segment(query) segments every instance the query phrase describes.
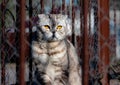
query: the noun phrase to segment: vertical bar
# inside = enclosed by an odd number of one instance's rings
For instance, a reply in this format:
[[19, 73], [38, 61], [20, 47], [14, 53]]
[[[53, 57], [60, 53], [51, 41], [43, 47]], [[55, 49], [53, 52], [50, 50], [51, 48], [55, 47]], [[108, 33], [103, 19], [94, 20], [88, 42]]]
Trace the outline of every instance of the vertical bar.
[[41, 8], [41, 12], [40, 10], [41, 14], [44, 13], [44, 0], [40, 0]]
[[[98, 19], [99, 23], [98, 21], [99, 25], [99, 32], [100, 32], [98, 36], [99, 38], [99, 46], [100, 50], [99, 48], [100, 55], [99, 53], [100, 57], [100, 60], [102, 64], [99, 65], [99, 69], [100, 73], [103, 73], [102, 84], [103, 85], [109, 85], [108, 80], [108, 75], [107, 75], [108, 73], [108, 69], [107, 68], [109, 64], [109, 49], [107, 45], [105, 43], [109, 44], [108, 40], [109, 42], [109, 0], [98, 0]], [[102, 35], [104, 38], [104, 39], [101, 37]], [[104, 18], [105, 17], [107, 18]]]
[[20, 85], [25, 85], [25, 46], [26, 48], [25, 43], [25, 0], [21, 0], [20, 3], [20, 75], [21, 73], [20, 78]]
[[56, 1], [52, 0], [52, 9], [51, 13], [55, 13], [55, 2]]
[[114, 9], [113, 7], [114, 13], [114, 30], [116, 35], [116, 1], [114, 1], [114, 7], [113, 5]]
[[[79, 31], [80, 29], [80, 34], [77, 35], [76, 33], [75, 35], [76, 42], [74, 43], [76, 43], [77, 53], [80, 58], [82, 57], [81, 54], [82, 43], [81, 38], [81, 11], [80, 14], [80, 18], [79, 16], [80, 20], [79, 23], [80, 21], [80, 27]], [[81, 10], [81, 4], [79, 0], [78, 4], [80, 12]], [[81, 60], [80, 63], [81, 65]]]
[[74, 25], [75, 20], [74, 22], [75, 18], [75, 11], [74, 0], [72, 0], [72, 42], [74, 46], [75, 44], [75, 35], [74, 28], [75, 30]]
[[[31, 53], [32, 47], [31, 49], [32, 41], [32, 24], [33, 23], [29, 22], [29, 31], [30, 29], [29, 38], [30, 45], [29, 48], [30, 46], [29, 55], [29, 77], [30, 85], [33, 83], [31, 83], [32, 81], [32, 51]], [[32, 19], [33, 8], [32, 7], [32, 0], [29, 0], [29, 18]]]
[[[21, 22], [20, 17], [20, 0], [16, 0], [17, 4], [16, 5], [16, 28], [18, 28], [14, 31], [16, 31], [15, 37], [17, 37], [15, 39], [16, 43], [15, 43], [17, 51], [18, 54], [20, 54], [20, 42], [19, 44], [20, 40], [19, 37], [20, 39], [20, 20]], [[19, 84], [20, 83], [19, 79], [20, 81], [20, 72], [19, 74], [20, 70], [20, 55], [19, 55], [17, 56], [16, 54], [16, 84]], [[19, 35], [18, 36], [18, 34], [19, 34]]]
[[[94, 46], [94, 50], [95, 48], [94, 52], [94, 56], [98, 55], [97, 56], [99, 55], [98, 50], [98, 6], [97, 8], [98, 4], [98, 1], [94, 0], [93, 0], [92, 4], [93, 2], [93, 7], [94, 13], [93, 11], [94, 17], [94, 36], [96, 36], [92, 39], [94, 39], [94, 44], [93, 42]], [[98, 70], [98, 68], [95, 68], [95, 70]], [[97, 6], [96, 7], [96, 5], [97, 5]], [[97, 53], [97, 54], [96, 55], [96, 53]]]
[[0, 42], [2, 42], [1, 55], [1, 65], [2, 71], [1, 76], [2, 74], [1, 79], [1, 85], [5, 85], [5, 45], [4, 47], [5, 43], [5, 40], [4, 42], [5, 36], [5, 0], [2, 0], [1, 11], [2, 9], [2, 19], [1, 17], [2, 21], [1, 19], [2, 23], [2, 41]]
[[[19, 0], [16, 0], [16, 4], [17, 2], [16, 7], [16, 28], [18, 28], [14, 31], [16, 31], [15, 35], [15, 39], [16, 43], [15, 41], [15, 46], [17, 50], [18, 55], [19, 54], [18, 50], [19, 52], [19, 46], [20, 48], [19, 43], [20, 39], [19, 38], [19, 34], [18, 36], [19, 32], [19, 28], [21, 28], [19, 26], [20, 22], [19, 18], [20, 10], [19, 4]], [[19, 72], [20, 68], [19, 67], [20, 63], [19, 59], [19, 55], [17, 56], [16, 54], [15, 58], [16, 56], [16, 83], [19, 83], [19, 74], [20, 76]], [[17, 43], [17, 41], [18, 41], [18, 42]]]
[[62, 0], [62, 13], [66, 14], [66, 7], [65, 0]]
[[83, 9], [84, 11], [83, 7], [84, 5], [83, 4], [83, 0], [80, 0], [80, 28], [81, 32], [80, 30], [81, 38], [80, 36], [81, 42], [81, 47], [82, 45], [81, 51], [81, 55], [80, 53], [82, 60], [84, 56], [83, 55], [83, 51], [84, 53], [83, 48], [84, 50], [83, 45], [83, 41], [84, 37], [83, 36], [84, 25], [83, 14], [84, 16]]
[[113, 47], [111, 47], [115, 50], [113, 51], [112, 52], [112, 56], [116, 56], [116, 45], [117, 47], [116, 43], [117, 31], [117, 26], [116, 22], [117, 24], [116, 17], [116, 6], [117, 2], [115, 0], [114, 2], [114, 7], [113, 5], [114, 9], [113, 8], [114, 12], [114, 34], [112, 40]]
[[83, 85], [89, 85], [89, 56], [88, 49], [89, 51], [88, 41], [89, 43], [88, 38], [88, 34], [89, 24], [88, 26], [89, 22], [88, 24], [89, 14], [89, 0], [83, 0], [83, 16], [84, 22], [82, 23], [84, 28], [83, 31], [83, 44], [84, 42], [83, 47], [84, 52], [83, 61]]

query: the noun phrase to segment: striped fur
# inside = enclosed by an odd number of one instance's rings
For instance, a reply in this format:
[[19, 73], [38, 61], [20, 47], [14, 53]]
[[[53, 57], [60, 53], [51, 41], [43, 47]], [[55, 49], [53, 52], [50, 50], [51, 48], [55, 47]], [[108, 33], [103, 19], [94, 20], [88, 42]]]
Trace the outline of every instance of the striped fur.
[[[59, 40], [51, 40], [50, 42], [51, 36], [49, 40], [44, 40], [47, 38], [40, 38], [45, 34], [40, 33], [38, 37], [40, 39], [34, 40], [32, 42], [32, 46], [33, 64], [33, 68], [35, 76], [34, 79], [38, 84], [39, 85], [82, 85], [81, 82], [81, 69], [78, 61], [78, 57], [76, 53], [75, 49], [71, 43], [67, 40], [65, 35], [64, 38], [56, 38]], [[42, 31], [40, 30], [38, 33], [39, 33]], [[55, 35], [56, 37], [58, 36], [56, 35]], [[64, 32], [59, 32], [62, 33]], [[55, 21], [54, 19], [53, 21]], [[48, 36], [47, 34], [46, 36]]]

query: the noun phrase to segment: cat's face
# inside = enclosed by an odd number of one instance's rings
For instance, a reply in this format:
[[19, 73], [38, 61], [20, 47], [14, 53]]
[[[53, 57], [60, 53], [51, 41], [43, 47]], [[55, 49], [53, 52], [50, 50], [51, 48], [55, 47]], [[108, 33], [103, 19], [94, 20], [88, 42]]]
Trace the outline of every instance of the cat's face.
[[71, 26], [70, 21], [66, 15], [58, 14], [39, 14], [38, 17], [39, 19], [37, 25], [38, 23], [38, 27], [37, 30], [38, 28], [37, 32], [39, 32], [39, 36], [41, 37], [41, 35], [43, 39], [47, 41], [53, 41], [64, 40], [62, 39], [66, 38], [66, 36], [71, 34]]

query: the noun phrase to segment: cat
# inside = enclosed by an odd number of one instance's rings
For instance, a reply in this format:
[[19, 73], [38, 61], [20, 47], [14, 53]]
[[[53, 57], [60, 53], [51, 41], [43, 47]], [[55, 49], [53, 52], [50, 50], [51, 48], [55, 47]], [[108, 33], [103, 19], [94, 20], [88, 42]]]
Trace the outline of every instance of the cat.
[[36, 34], [33, 34], [34, 37], [32, 41], [32, 47], [33, 65], [34, 75], [34, 79], [37, 83], [37, 85], [82, 85], [81, 71], [81, 67], [79, 63], [79, 59], [77, 55], [74, 47], [71, 43], [67, 38], [67, 36], [71, 35], [71, 29], [72, 29], [70, 20], [67, 15], [57, 14], [39, 14], [38, 16], [37, 29], [35, 33]]

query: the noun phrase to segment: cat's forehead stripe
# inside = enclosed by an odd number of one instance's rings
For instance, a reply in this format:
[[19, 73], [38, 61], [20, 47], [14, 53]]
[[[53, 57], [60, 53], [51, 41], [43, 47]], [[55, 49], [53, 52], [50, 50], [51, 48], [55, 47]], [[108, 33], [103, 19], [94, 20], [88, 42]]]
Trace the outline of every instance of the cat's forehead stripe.
[[55, 22], [56, 22], [55, 18], [52, 17], [54, 16], [48, 15], [51, 22], [52, 26], [55, 26]]

